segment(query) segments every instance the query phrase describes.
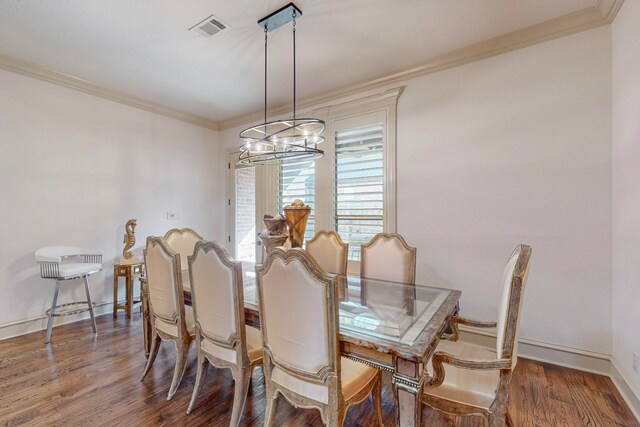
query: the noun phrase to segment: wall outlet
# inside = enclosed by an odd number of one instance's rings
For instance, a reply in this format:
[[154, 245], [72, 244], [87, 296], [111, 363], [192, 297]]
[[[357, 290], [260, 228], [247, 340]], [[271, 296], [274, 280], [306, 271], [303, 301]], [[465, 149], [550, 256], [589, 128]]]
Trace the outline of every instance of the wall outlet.
[[180, 218], [180, 217], [179, 213], [175, 212], [173, 212], [167, 211], [167, 220], [179, 220]]
[[638, 353], [633, 353], [633, 370], [634, 370], [636, 374], [640, 374], [640, 357]]

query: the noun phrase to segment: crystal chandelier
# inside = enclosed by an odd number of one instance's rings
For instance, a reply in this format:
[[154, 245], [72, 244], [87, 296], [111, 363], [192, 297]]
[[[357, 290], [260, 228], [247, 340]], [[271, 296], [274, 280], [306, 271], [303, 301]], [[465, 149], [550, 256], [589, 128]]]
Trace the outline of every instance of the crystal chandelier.
[[[288, 163], [295, 163], [320, 158], [325, 153], [316, 146], [324, 141], [323, 132], [326, 122], [315, 118], [296, 118], [296, 18], [303, 14], [292, 2], [258, 21], [258, 25], [264, 30], [265, 40], [264, 89], [264, 122], [246, 129], [240, 132], [240, 138], [245, 142], [240, 149], [239, 163], [261, 165]], [[291, 21], [293, 22], [292, 28], [293, 38], [293, 114], [292, 118], [278, 120], [267, 122], [267, 61], [268, 33]]]

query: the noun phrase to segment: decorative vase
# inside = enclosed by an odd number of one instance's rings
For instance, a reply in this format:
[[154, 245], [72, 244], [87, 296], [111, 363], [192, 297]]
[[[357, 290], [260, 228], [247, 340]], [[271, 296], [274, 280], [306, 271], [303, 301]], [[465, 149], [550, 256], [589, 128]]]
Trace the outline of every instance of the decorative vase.
[[274, 217], [270, 215], [265, 215], [263, 218], [263, 222], [265, 226], [265, 230], [269, 236], [273, 236], [282, 235], [286, 235], [286, 230], [287, 220], [279, 214]]
[[289, 229], [289, 237], [292, 248], [302, 247], [307, 222], [310, 211], [310, 207], [306, 205], [300, 200], [296, 199], [292, 204], [284, 207], [284, 211], [287, 221]]
[[288, 238], [287, 234], [275, 235], [268, 235], [260, 234], [259, 237], [262, 241], [265, 252], [267, 254], [274, 248], [284, 246]]

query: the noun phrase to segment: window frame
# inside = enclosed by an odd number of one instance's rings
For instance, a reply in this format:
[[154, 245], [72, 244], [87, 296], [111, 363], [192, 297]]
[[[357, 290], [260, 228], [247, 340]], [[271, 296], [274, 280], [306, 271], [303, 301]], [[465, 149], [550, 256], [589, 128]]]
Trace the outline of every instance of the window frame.
[[[397, 102], [404, 88], [394, 88], [365, 97], [345, 102], [313, 109], [304, 109], [311, 115], [325, 121], [326, 127], [324, 132], [325, 142], [318, 147], [325, 151], [324, 156], [316, 161], [315, 168], [315, 232], [322, 230], [334, 230], [335, 219], [334, 208], [335, 170], [335, 135], [336, 131], [357, 124], [368, 124], [373, 120], [383, 123], [383, 156], [384, 192], [383, 229], [387, 234], [396, 232], [397, 223], [396, 176], [396, 152]], [[279, 183], [277, 166], [271, 168], [270, 178], [267, 184], [271, 189], [273, 195], [270, 199], [268, 208], [275, 213], [277, 209], [278, 187]], [[359, 274], [359, 261], [349, 261], [348, 274]]]

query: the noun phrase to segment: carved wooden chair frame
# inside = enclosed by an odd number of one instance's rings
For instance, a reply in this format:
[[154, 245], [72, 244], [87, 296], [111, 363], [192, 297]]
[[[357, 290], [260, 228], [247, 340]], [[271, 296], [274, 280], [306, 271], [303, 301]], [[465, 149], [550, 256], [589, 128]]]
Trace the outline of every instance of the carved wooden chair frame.
[[[417, 249], [408, 245], [407, 243], [401, 235], [396, 233], [377, 233], [369, 243], [361, 245], [361, 250], [360, 277], [363, 279], [367, 278], [365, 274], [366, 262], [365, 252], [369, 248], [374, 245], [377, 240], [398, 240], [404, 249], [409, 252], [411, 260], [409, 266], [410, 272], [408, 284], [415, 284], [416, 261]], [[367, 284], [365, 280], [362, 280], [360, 291], [360, 303], [363, 305], [367, 305]], [[405, 289], [407, 301], [415, 301], [415, 289]], [[409, 315], [412, 306], [408, 305], [407, 307]], [[368, 278], [372, 280], [378, 280], [375, 278]]]
[[416, 259], [417, 249], [408, 245], [404, 238], [400, 234], [394, 233], [378, 233], [373, 237], [369, 243], [361, 245], [361, 263], [360, 276], [363, 278], [377, 279], [376, 278], [366, 277], [364, 274], [366, 263], [365, 252], [379, 240], [397, 240], [401, 243], [402, 247], [410, 253], [411, 261], [409, 266], [410, 270], [409, 284], [415, 284]]
[[[145, 368], [140, 380], [143, 381], [155, 361], [161, 341], [172, 341], [176, 347], [177, 353], [173, 379], [169, 391], [167, 400], [171, 399], [175, 393], [179, 385], [183, 375], [187, 359], [189, 347], [193, 341], [193, 337], [188, 332], [185, 320], [185, 312], [184, 297], [182, 285], [182, 274], [179, 254], [172, 251], [164, 238], [160, 237], [148, 236], [145, 248], [143, 252], [146, 266], [147, 253], [147, 249], [150, 245], [159, 246], [164, 253], [172, 258], [173, 270], [174, 294], [177, 307], [177, 312], [171, 317], [163, 316], [155, 312], [151, 296], [148, 298], [152, 332], [151, 333], [152, 338], [150, 352]], [[166, 333], [156, 328], [155, 323], [156, 317], [163, 321], [177, 326], [178, 333], [177, 337]], [[147, 270], [147, 281], [149, 281], [149, 271]], [[150, 282], [147, 289], [151, 289]]]
[[[439, 351], [434, 354], [432, 360], [434, 375], [428, 382], [427, 387], [439, 386], [443, 383], [445, 375], [444, 364], [466, 369], [485, 370], [499, 370], [500, 374], [496, 397], [491, 406], [487, 409], [480, 408], [451, 401], [434, 396], [423, 394], [423, 402], [431, 408], [451, 415], [462, 416], [481, 416], [485, 424], [491, 426], [513, 425], [507, 409], [509, 390], [513, 367], [513, 354], [522, 299], [522, 288], [528, 271], [531, 254], [531, 246], [519, 244], [509, 258], [517, 257], [511, 282], [511, 291], [506, 320], [506, 327], [502, 351], [502, 358], [494, 360], [476, 360], [462, 359], [451, 354]], [[460, 324], [482, 328], [497, 328], [497, 322], [491, 322], [477, 321], [456, 316], [451, 319], [452, 334], [447, 338], [454, 341], [458, 341]]]
[[190, 228], [185, 228], [179, 229], [175, 228], [167, 231], [164, 236], [164, 239], [168, 239], [172, 234], [181, 234], [179, 235], [187, 234], [191, 234], [198, 238], [199, 240], [203, 240], [203, 237], [198, 233], [192, 229]]
[[348, 252], [349, 244], [343, 241], [338, 233], [332, 230], [329, 231], [325, 230], [321, 230], [316, 233], [312, 239], [306, 242], [306, 248], [308, 252], [309, 245], [314, 243], [318, 239], [322, 236], [328, 236], [334, 239], [338, 245], [344, 249], [345, 256], [341, 268], [342, 272], [336, 272], [336, 274], [345, 275], [347, 274], [348, 258]]
[[[372, 382], [370, 387], [365, 387], [348, 401], [343, 398], [341, 382], [341, 365], [340, 360], [337, 279], [336, 275], [324, 273], [312, 257], [307, 254], [303, 249], [296, 248], [285, 251], [279, 248], [275, 248], [268, 255], [263, 265], [256, 268], [258, 301], [260, 313], [260, 322], [263, 339], [264, 355], [264, 372], [266, 387], [266, 403], [265, 426], [272, 426], [274, 422], [276, 405], [279, 394], [283, 395], [288, 402], [297, 408], [314, 408], [319, 410], [324, 424], [330, 426], [343, 426], [348, 407], [360, 403], [373, 391], [374, 408], [378, 422], [382, 425], [380, 394], [381, 388], [381, 372], [377, 374], [376, 380]], [[327, 320], [325, 327], [329, 331], [326, 342], [329, 353], [329, 363], [314, 374], [301, 371], [281, 361], [275, 359], [267, 343], [268, 337], [262, 294], [262, 276], [268, 272], [275, 259], [281, 259], [287, 264], [295, 260], [300, 261], [307, 272], [326, 286]], [[271, 378], [273, 367], [277, 367], [295, 378], [305, 381], [326, 386], [328, 390], [328, 403], [324, 404], [294, 392], [275, 383]]]
[[[230, 426], [238, 426], [241, 418], [252, 372], [255, 367], [262, 364], [262, 358], [258, 359], [251, 363], [249, 359], [246, 338], [244, 306], [243, 279], [242, 263], [233, 259], [228, 252], [220, 243], [202, 240], [196, 243], [193, 254], [188, 258], [192, 300], [195, 322], [195, 337], [197, 345], [197, 373], [191, 400], [186, 414], [191, 413], [204, 382], [208, 365], [210, 363], [217, 368], [225, 368], [230, 369], [235, 382], [233, 407]], [[197, 292], [192, 271], [192, 267], [201, 253], [207, 254], [211, 251], [215, 252], [221, 262], [227, 267], [232, 269], [234, 314], [237, 331], [226, 340], [206, 333], [198, 319], [196, 304]], [[236, 355], [236, 362], [232, 363], [207, 352], [201, 345], [203, 337], [221, 347], [235, 351]]]

